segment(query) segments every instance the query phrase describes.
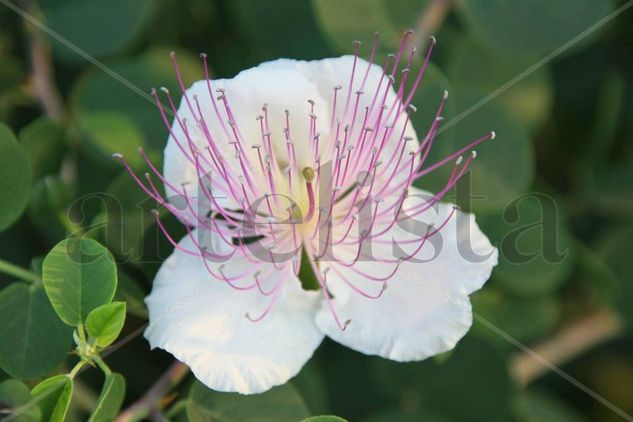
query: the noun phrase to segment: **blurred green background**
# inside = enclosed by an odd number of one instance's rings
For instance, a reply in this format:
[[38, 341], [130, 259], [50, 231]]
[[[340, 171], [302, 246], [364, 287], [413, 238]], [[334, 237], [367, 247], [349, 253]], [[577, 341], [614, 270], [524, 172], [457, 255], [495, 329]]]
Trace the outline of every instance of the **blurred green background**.
[[[128, 334], [147, 321], [142, 299], [150, 289], [153, 275], [170, 248], [157, 233], [147, 211], [152, 207], [110, 155], [121, 151], [142, 171], [135, 147], [142, 145], [159, 161], [167, 135], [156, 108], [140, 94], [160, 85], [176, 89], [168, 52], [175, 50], [187, 84], [204, 77], [197, 53], [207, 52], [214, 77], [230, 77], [261, 62], [281, 57], [315, 59], [351, 53], [353, 40], [361, 40], [366, 55], [375, 31], [381, 31], [380, 57], [396, 49], [403, 31], [413, 27], [422, 54], [431, 33], [438, 38], [432, 64], [413, 102], [419, 109], [413, 121], [418, 133], [424, 133], [444, 89], [451, 92], [445, 115], [448, 128], [439, 136], [434, 153], [440, 157], [493, 128], [498, 139], [480, 147], [468, 181], [473, 196], [486, 198], [465, 203], [457, 192], [458, 203], [474, 211], [484, 231], [501, 248], [502, 258], [489, 283], [472, 298], [477, 316], [472, 330], [452, 353], [420, 363], [398, 364], [356, 353], [327, 340], [292, 384], [257, 399], [211, 393], [188, 379], [165, 404], [180, 402], [216, 414], [222, 420], [293, 420], [299, 415], [335, 414], [353, 421], [621, 421], [621, 416], [521, 351], [507, 335], [525, 344], [628, 414], [633, 414], [633, 282], [633, 10], [627, 10], [562, 51], [558, 49], [627, 2], [612, 0], [261, 0], [39, 0], [17, 4], [68, 41], [124, 78], [123, 82], [27, 22], [4, 4], [0, 4], [0, 119], [7, 127], [0, 127], [0, 258], [35, 270], [52, 245], [80, 229], [110, 247], [120, 263], [118, 297], [128, 301]], [[172, 359], [166, 353], [151, 351], [140, 336], [106, 358], [108, 363], [127, 378], [126, 405], [134, 401], [157, 379]], [[100, 390], [101, 374], [89, 370], [80, 378], [85, 384], [72, 404], [71, 419], [83, 420], [89, 400]], [[443, 180], [436, 175], [416, 183], [431, 190]], [[169, 415], [183, 421], [187, 413], [173, 406]], [[6, 146], [10, 131], [17, 137], [20, 148]], [[528, 69], [534, 69], [511, 86], [498, 90]], [[532, 256], [527, 262], [516, 263], [516, 253]], [[13, 281], [0, 274], [0, 288]], [[231, 406], [247, 413], [229, 415]], [[38, 379], [25, 376], [28, 386]], [[558, 252], [563, 259], [549, 259]]]

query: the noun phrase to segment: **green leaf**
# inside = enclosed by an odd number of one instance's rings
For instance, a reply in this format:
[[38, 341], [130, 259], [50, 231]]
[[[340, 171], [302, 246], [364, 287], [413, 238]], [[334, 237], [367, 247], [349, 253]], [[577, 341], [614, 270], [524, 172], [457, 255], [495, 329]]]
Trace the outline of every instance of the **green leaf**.
[[631, 260], [630, 247], [633, 236], [633, 226], [624, 226], [613, 230], [606, 235], [599, 245], [599, 252], [615, 275], [618, 281], [618, 293], [616, 297], [616, 305], [623, 318], [629, 327], [633, 325], [633, 304], [630, 302], [633, 297], [633, 269], [633, 260]]
[[0, 231], [11, 225], [21, 214], [25, 208], [28, 202], [31, 183], [31, 165], [27, 154], [22, 145], [18, 144], [16, 138], [8, 127], [0, 122], [0, 205]]
[[29, 405], [32, 398], [29, 388], [21, 382], [13, 379], [9, 379], [0, 382], [0, 419], [9, 416], [13, 416], [15, 422], [26, 422], [39, 421], [41, 417], [40, 408], [36, 405]]
[[383, 0], [384, 7], [387, 11], [391, 21], [394, 25], [401, 33], [409, 29], [415, 28], [419, 24], [419, 20], [429, 4], [429, 0], [401, 0], [397, 1]]
[[89, 422], [108, 422], [114, 420], [120, 409], [124, 399], [125, 394], [126, 384], [124, 377], [120, 374], [116, 373], [110, 373], [105, 376], [105, 380], [99, 397], [92, 413], [89, 418]]
[[44, 260], [43, 273], [44, 286], [54, 308], [62, 320], [69, 325], [76, 326], [83, 323], [90, 312], [97, 307], [110, 302], [116, 289], [117, 281], [116, 265], [110, 252], [97, 242], [90, 239], [71, 238], [62, 241], [55, 246]]
[[[312, 59], [332, 55], [317, 27], [309, 1], [270, 0], [265, 2], [254, 2], [250, 0], [232, 0], [226, 4], [235, 20], [235, 26], [240, 30], [240, 40], [249, 53], [249, 60], [263, 61], [278, 57], [292, 57], [296, 59]], [[226, 67], [228, 61], [243, 68], [246, 64], [244, 59], [245, 53], [244, 48], [240, 48], [240, 58], [229, 50], [237, 50], [227, 46], [227, 52], [223, 56], [222, 63], [214, 63], [214, 67]], [[276, 29], [273, 31], [262, 31], [259, 24], [264, 21]], [[225, 43], [231, 40], [216, 40]], [[287, 19], [290, 15], [294, 19]]]
[[14, 283], [0, 292], [0, 348], [0, 367], [12, 377], [20, 379], [30, 379], [43, 376], [62, 363], [70, 349], [72, 341], [72, 329], [64, 324], [55, 313], [42, 287], [30, 286], [20, 283]]
[[597, 22], [611, 11], [614, 2], [607, 0], [561, 0], [557, 1], [539, 0], [516, 2], [501, 0], [470, 0], [460, 2], [460, 11], [470, 25], [472, 32], [490, 45], [507, 53], [540, 55], [558, 48]]
[[107, 246], [116, 255], [128, 262], [136, 262], [142, 259], [144, 245], [143, 238], [147, 230], [155, 224], [155, 217], [150, 211], [156, 207], [155, 201], [149, 198], [131, 179], [127, 172], [121, 172], [107, 188], [107, 202], [104, 202], [105, 206], [104, 213], [107, 224], [103, 224], [103, 235]]
[[[373, 374], [383, 391], [402, 403], [406, 402], [412, 407], [417, 405], [419, 409], [439, 415], [445, 416], [447, 420], [506, 421], [510, 419], [512, 400], [516, 388], [511, 378], [503, 355], [490, 343], [472, 336], [467, 336], [459, 342], [454, 350], [444, 362], [439, 363], [433, 360], [428, 360], [421, 362], [399, 363], [381, 359], [375, 361]], [[485, 389], [482, 390], [482, 380], [485, 380]]]
[[41, 116], [22, 129], [19, 134], [19, 141], [24, 147], [30, 159], [32, 166], [32, 174], [33, 180], [37, 180], [46, 175], [56, 174], [60, 169], [66, 147], [66, 141], [63, 127], [46, 116]]
[[59, 178], [54, 176], [47, 176], [38, 181], [34, 188], [30, 204], [30, 212], [32, 212], [34, 217], [41, 217], [45, 214], [55, 214], [65, 210], [73, 198], [73, 193], [69, 186]]
[[86, 320], [86, 328], [89, 335], [95, 339], [95, 344], [101, 347], [105, 347], [112, 343], [119, 335], [123, 327], [125, 320], [126, 306], [125, 302], [113, 302], [97, 307], [91, 311]]
[[303, 367], [299, 373], [291, 380], [291, 384], [304, 399], [311, 412], [317, 414], [328, 414], [332, 409], [330, 398], [331, 393], [328, 389], [324, 372], [317, 359], [311, 359]]
[[138, 147], [144, 147], [144, 139], [142, 133], [133, 120], [124, 113], [107, 111], [109, 112], [96, 112], [83, 114], [79, 120], [79, 127], [85, 134], [90, 147], [89, 151], [93, 152], [99, 155], [113, 166], [120, 167], [119, 163], [112, 159], [112, 153], [121, 153], [133, 167], [137, 167], [143, 163], [142, 157], [138, 154]]
[[300, 422], [347, 422], [347, 420], [337, 416], [331, 415], [322, 415], [318, 416], [315, 416], [304, 419]]
[[517, 407], [519, 420], [526, 422], [554, 421], [561, 422], [580, 422], [588, 420], [582, 415], [555, 396], [543, 391], [530, 391], [524, 393], [520, 399]]
[[574, 256], [572, 240], [566, 225], [566, 217], [561, 206], [561, 201], [550, 195], [542, 192], [534, 192], [518, 197], [507, 205], [503, 213], [481, 214], [478, 218], [478, 224], [500, 251], [499, 265], [494, 269], [493, 277], [505, 287], [519, 294], [544, 294], [552, 292], [559, 288], [573, 269]]
[[[124, 113], [132, 119], [142, 130], [149, 147], [163, 148], [168, 137], [167, 131], [154, 101], [143, 97], [103, 72], [91, 70], [73, 87], [71, 95], [71, 106], [74, 112], [80, 116], [87, 112], [108, 111]], [[175, 97], [180, 95], [178, 86], [175, 81], [174, 72], [170, 58], [170, 50], [165, 48], [154, 48], [135, 58], [108, 64], [111, 69], [137, 86], [145, 92], [149, 92], [151, 88], [164, 86], [170, 90]], [[185, 51], [176, 50], [178, 63], [182, 73], [186, 86], [203, 78], [204, 74], [202, 68], [200, 59]]]
[[[608, 71], [604, 74], [596, 104], [595, 118], [589, 142], [581, 149], [581, 156], [578, 165], [595, 169], [605, 165], [609, 167], [607, 162], [618, 138], [618, 132], [621, 122], [621, 117], [625, 116], [625, 110], [627, 98], [627, 80], [624, 71], [619, 68], [615, 68]], [[595, 171], [582, 171], [579, 176], [590, 177]]]
[[[474, 148], [477, 154], [469, 173], [463, 180], [467, 181], [469, 177], [472, 190], [471, 203], [465, 204], [457, 203], [462, 207], [476, 211], [489, 211], [501, 209], [530, 186], [534, 176], [534, 155], [528, 134], [521, 124], [516, 121], [495, 101], [491, 101], [460, 120], [448, 120], [444, 126], [445, 131], [455, 131], [455, 136], [446, 138], [440, 142], [434, 143], [431, 154], [428, 159], [428, 165], [435, 163], [476, 139], [487, 134], [491, 131], [495, 131], [496, 135], [495, 139], [486, 141]], [[473, 104], [486, 96], [482, 93], [468, 92], [462, 88], [457, 94], [458, 109], [463, 110], [463, 104]], [[441, 176], [445, 184], [453, 167], [452, 160], [430, 174], [432, 181]], [[415, 185], [426, 189], [426, 176], [416, 181]]]
[[73, 389], [73, 380], [67, 375], [56, 375], [41, 382], [32, 389], [31, 393], [37, 401], [42, 412], [43, 420], [54, 422], [64, 422], [71, 401]]
[[[612, 307], [619, 299], [619, 283], [617, 278], [613, 271], [607, 263], [604, 257], [600, 256], [600, 251], [576, 241], [575, 244], [575, 249], [577, 256], [577, 264], [573, 275], [576, 288], [582, 291], [582, 296], [592, 304], [601, 307]], [[583, 301], [579, 301], [572, 306], [577, 307], [580, 314], [584, 310], [588, 303]]]
[[631, 189], [633, 182], [633, 160], [629, 160], [624, 162], [608, 166], [593, 179], [588, 185], [585, 192], [581, 197], [591, 209], [607, 216], [624, 219], [630, 219], [633, 214], [633, 193]]
[[23, 58], [13, 55], [19, 52], [14, 48], [17, 34], [15, 30], [11, 28], [10, 20], [6, 14], [1, 21], [2, 31], [0, 31], [0, 62], [3, 64], [0, 67], [0, 121], [10, 121], [14, 115], [20, 112], [15, 110], [23, 106], [33, 104], [34, 99], [30, 92], [24, 89], [24, 83], [28, 78]]
[[256, 420], [262, 421], [289, 422], [295, 422], [309, 416], [308, 410], [302, 398], [290, 384], [274, 388], [264, 393], [256, 395], [242, 395], [231, 393], [221, 393], [210, 390], [201, 383], [196, 382], [191, 389], [187, 406], [187, 414], [190, 420], [194, 422], [200, 421], [219, 420], [226, 422], [236, 422]]
[[[546, 295], [533, 297], [515, 297], [508, 291], [504, 289], [496, 289], [491, 285], [475, 293], [472, 297], [472, 301], [475, 312], [519, 341], [528, 342], [541, 338], [553, 331], [559, 321], [561, 313], [561, 306], [556, 297], [551, 297]], [[472, 330], [493, 341], [505, 348], [512, 348], [513, 346], [487, 327], [476, 323]], [[526, 321], [531, 322], [526, 325]]]
[[400, 0], [396, 1], [384, 0], [353, 0], [349, 1], [325, 0], [312, 0], [312, 5], [317, 22], [334, 48], [341, 53], [349, 53], [353, 52], [352, 41], [357, 40], [364, 41], [360, 50], [362, 57], [368, 57], [372, 44], [372, 37], [375, 31], [380, 31], [380, 43], [377, 50], [384, 52], [392, 51], [398, 48], [404, 32], [416, 26], [429, 1], [425, 0]]
[[[137, 1], [115, 0], [104, 2], [96, 0], [44, 0], [41, 4], [47, 26], [51, 29], [65, 38], [85, 53], [95, 57], [102, 57], [120, 51], [136, 39], [148, 18], [154, 2], [150, 1]], [[53, 41], [53, 49], [56, 56], [64, 61], [74, 63], [83, 62], [85, 59], [63, 44], [57, 41]]]
[[[478, 43], [470, 37], [463, 37], [450, 48], [448, 70], [451, 81], [455, 87], [455, 93], [459, 96], [463, 89], [475, 88], [486, 94], [493, 92], [514, 78], [532, 65], [534, 60], [513, 57], [487, 49]], [[544, 66], [524, 78], [498, 96], [497, 100], [512, 117], [531, 128], [536, 128], [544, 122], [550, 115], [553, 100], [552, 83], [552, 75], [549, 67]], [[472, 106], [477, 99], [471, 99], [469, 103], [461, 105], [463, 109]]]
[[385, 0], [352, 0], [348, 1], [326, 0], [312, 0], [312, 5], [319, 25], [334, 48], [339, 52], [351, 53], [353, 49], [352, 42], [356, 40], [364, 41], [360, 49], [362, 57], [368, 57], [371, 47], [371, 40], [375, 30], [380, 30], [380, 47], [383, 52], [397, 47], [404, 31], [395, 27], [391, 19], [390, 11], [385, 5]]
[[62, 223], [68, 222], [69, 217], [66, 210], [73, 198], [73, 193], [70, 187], [63, 181], [59, 177], [48, 175], [36, 182], [32, 190], [28, 210], [28, 215], [31, 222], [36, 227], [49, 238], [57, 241], [65, 236], [65, 227]]

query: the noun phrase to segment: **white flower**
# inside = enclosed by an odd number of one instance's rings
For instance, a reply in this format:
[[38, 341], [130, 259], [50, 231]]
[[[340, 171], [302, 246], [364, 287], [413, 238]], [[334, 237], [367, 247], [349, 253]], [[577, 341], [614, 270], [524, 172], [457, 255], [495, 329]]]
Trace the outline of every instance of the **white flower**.
[[[497, 253], [471, 216], [439, 201], [466, 171], [476, 154], [468, 152], [478, 143], [494, 137], [493, 131], [435, 164], [425, 160], [433, 143], [446, 97], [438, 100], [437, 118], [420, 142], [409, 120], [410, 102], [424, 72], [410, 73], [411, 57], [404, 57], [403, 48], [382, 67], [353, 56], [307, 62], [283, 59], [261, 64], [230, 79], [196, 81], [186, 92], [175, 61], [177, 75], [184, 94], [177, 111], [169, 92], [165, 91], [175, 117], [172, 123], [155, 95], [170, 133], [164, 157], [164, 175], [154, 172], [166, 186], [167, 202], [148, 174], [143, 182], [126, 166], [140, 186], [187, 225], [190, 234], [177, 242], [161, 227], [177, 248], [158, 271], [151, 295], [146, 299], [151, 321], [145, 334], [152, 347], [163, 348], [191, 367], [197, 378], [213, 390], [260, 393], [295, 376], [326, 336], [357, 351], [399, 361], [420, 360], [451, 349], [471, 326], [472, 314], [468, 295], [483, 286], [497, 260]], [[445, 188], [435, 196], [410, 186], [414, 180], [443, 165], [455, 166]], [[318, 279], [318, 290], [305, 290], [297, 276], [307, 265]]]

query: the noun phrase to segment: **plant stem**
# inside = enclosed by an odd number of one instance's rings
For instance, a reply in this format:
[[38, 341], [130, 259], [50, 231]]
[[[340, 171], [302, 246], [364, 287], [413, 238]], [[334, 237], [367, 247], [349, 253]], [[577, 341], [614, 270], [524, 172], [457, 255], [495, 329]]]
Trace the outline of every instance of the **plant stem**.
[[180, 383], [189, 372], [189, 368], [183, 363], [176, 361], [169, 368], [143, 396], [120, 414], [115, 420], [115, 422], [129, 422], [138, 421], [152, 414], [159, 408], [160, 401], [172, 388]]
[[[42, 107], [50, 118], [58, 122], [63, 122], [66, 115], [66, 110], [59, 92], [54, 82], [54, 73], [52, 64], [50, 48], [44, 39], [40, 30], [33, 25], [27, 23], [25, 26], [28, 39], [30, 60], [31, 62], [31, 75], [35, 94]], [[22, 1], [23, 8], [33, 15], [36, 15], [38, 11], [33, 1], [27, 0]]]
[[450, 0], [431, 0], [428, 4], [422, 11], [417, 21], [414, 36], [411, 41], [411, 46], [415, 46], [421, 49], [428, 42], [428, 38], [440, 28], [449, 12], [452, 1]]
[[80, 360], [73, 368], [69, 374], [69, 376], [71, 379], [75, 377], [84, 366], [87, 362], [83, 360]]
[[57, 215], [58, 220], [64, 227], [67, 233], [68, 237], [76, 236], [80, 236], [84, 234], [84, 230], [82, 226], [71, 221], [66, 213], [66, 210], [61, 210]]
[[40, 282], [41, 280], [38, 274], [29, 270], [23, 268], [8, 262], [0, 259], [0, 272], [10, 275], [24, 281], [35, 283]]
[[93, 359], [106, 376], [111, 375], [111, 373], [112, 373], [110, 369], [105, 363], [101, 357], [95, 354], [93, 357]]
[[[620, 319], [611, 311], [603, 310], [594, 313], [564, 328], [551, 338], [531, 348], [536, 354], [552, 364], [558, 366], [573, 359], [591, 348], [616, 336], [621, 331], [622, 325]], [[520, 385], [526, 385], [544, 375], [549, 369], [533, 357], [522, 353], [515, 356], [511, 361], [511, 372]]]
[[80, 339], [84, 344], [87, 341], [83, 324], [79, 324], [77, 327], [77, 332]]

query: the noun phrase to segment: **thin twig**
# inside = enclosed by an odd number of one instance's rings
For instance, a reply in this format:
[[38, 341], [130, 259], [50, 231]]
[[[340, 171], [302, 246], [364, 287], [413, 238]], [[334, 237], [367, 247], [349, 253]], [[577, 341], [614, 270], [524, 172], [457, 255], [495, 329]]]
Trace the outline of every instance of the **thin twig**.
[[176, 361], [169, 368], [143, 396], [120, 414], [115, 420], [115, 422], [131, 422], [140, 420], [154, 414], [159, 408], [160, 402], [163, 398], [172, 388], [180, 383], [189, 372], [189, 368], [183, 363]]
[[40, 283], [41, 279], [39, 275], [32, 271], [28, 270], [4, 260], [0, 258], [0, 272], [11, 276], [16, 278], [20, 280], [32, 283]]
[[415, 32], [410, 42], [410, 46], [414, 46], [419, 49], [424, 47], [424, 44], [428, 42], [429, 37], [435, 33], [442, 25], [450, 9], [452, 1], [450, 0], [431, 0], [421, 13], [416, 23]]
[[[533, 351], [555, 365], [559, 366], [573, 359], [589, 349], [614, 337], [621, 331], [622, 325], [618, 316], [611, 311], [603, 310], [592, 314], [564, 328], [551, 338], [532, 348]], [[542, 376], [547, 372], [547, 368], [527, 355], [522, 353], [512, 357], [510, 367], [514, 378], [522, 385], [526, 385]]]
[[[58, 122], [62, 122], [66, 115], [66, 110], [60, 94], [54, 81], [54, 74], [50, 48], [44, 39], [41, 32], [35, 27], [25, 22], [25, 27], [28, 38], [30, 62], [31, 62], [31, 76], [35, 95], [46, 113], [50, 118]], [[22, 0], [23, 8], [34, 14], [34, 10], [35, 6], [32, 1], [26, 0]]]

